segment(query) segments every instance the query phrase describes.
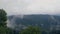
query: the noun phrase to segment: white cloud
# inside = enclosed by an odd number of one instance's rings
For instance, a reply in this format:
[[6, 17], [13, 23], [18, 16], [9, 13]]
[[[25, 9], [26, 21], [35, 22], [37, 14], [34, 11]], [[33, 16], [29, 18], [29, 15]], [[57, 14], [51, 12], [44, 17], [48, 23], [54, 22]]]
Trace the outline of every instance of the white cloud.
[[37, 13], [42, 14], [56, 14], [60, 13], [60, 0], [0, 0], [0, 8], [4, 8], [8, 14], [8, 15], [17, 14], [39, 14]]

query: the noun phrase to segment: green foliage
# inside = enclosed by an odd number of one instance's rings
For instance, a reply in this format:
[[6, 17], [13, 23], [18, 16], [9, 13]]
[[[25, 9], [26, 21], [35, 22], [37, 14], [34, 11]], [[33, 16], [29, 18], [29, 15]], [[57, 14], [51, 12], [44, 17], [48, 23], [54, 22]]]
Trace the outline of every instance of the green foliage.
[[8, 14], [4, 11], [6, 10], [0, 9], [0, 34], [12, 34], [13, 32], [12, 33], [13, 30], [9, 28], [6, 27], [7, 15]]
[[0, 9], [0, 34], [6, 34], [7, 28], [6, 29], [6, 25], [7, 15], [6, 17], [7, 13], [2, 9]]
[[39, 27], [35, 26], [36, 27], [30, 26], [29, 27], [21, 31], [20, 34], [41, 34], [41, 29]]
[[7, 28], [3, 27], [0, 27], [0, 34], [11, 34], [12, 33], [12, 29]]
[[6, 34], [6, 31], [7, 29], [3, 27], [0, 27], [0, 34]]
[[7, 15], [6, 17], [7, 13], [2, 9], [0, 9], [0, 26], [5, 26], [6, 25]]

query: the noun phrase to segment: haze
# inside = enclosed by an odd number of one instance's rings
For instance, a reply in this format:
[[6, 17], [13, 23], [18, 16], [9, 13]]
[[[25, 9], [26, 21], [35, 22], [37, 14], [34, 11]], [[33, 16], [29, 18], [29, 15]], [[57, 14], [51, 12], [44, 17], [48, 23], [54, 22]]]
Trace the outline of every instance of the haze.
[[4, 8], [3, 9], [9, 14], [7, 15], [10, 15], [23, 14], [60, 14], [60, 0], [0, 0], [0, 9]]

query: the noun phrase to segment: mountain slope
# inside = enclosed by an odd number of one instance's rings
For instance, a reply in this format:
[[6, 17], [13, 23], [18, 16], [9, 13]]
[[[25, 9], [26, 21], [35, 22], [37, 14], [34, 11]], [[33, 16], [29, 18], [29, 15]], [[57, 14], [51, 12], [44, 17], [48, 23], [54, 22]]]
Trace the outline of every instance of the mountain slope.
[[[8, 16], [8, 18], [11, 23], [12, 25], [13, 23], [12, 27], [13, 26], [16, 28], [24, 28], [31, 25], [33, 26], [37, 26], [35, 25], [42, 27], [44, 29], [49, 29], [47, 30], [54, 28], [52, 29], [56, 28], [54, 29], [58, 28], [56, 29], [60, 28], [57, 26], [60, 26], [60, 16], [48, 15], [41, 15], [37, 14], [39, 15], [24, 15], [22, 19], [20, 15], [16, 16], [17, 15], [13, 16]], [[17, 27], [17, 25], [18, 25], [18, 26]]]

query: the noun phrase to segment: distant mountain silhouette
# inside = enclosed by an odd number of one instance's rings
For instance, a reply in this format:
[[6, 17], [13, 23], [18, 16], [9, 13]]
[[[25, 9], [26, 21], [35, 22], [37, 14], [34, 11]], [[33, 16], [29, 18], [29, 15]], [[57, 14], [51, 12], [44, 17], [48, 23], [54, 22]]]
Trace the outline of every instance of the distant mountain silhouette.
[[[60, 29], [59, 27], [60, 25], [60, 16], [52, 15], [46, 15], [36, 14], [38, 15], [34, 14], [36, 15], [23, 15], [23, 17], [22, 19], [20, 15], [15, 16], [17, 15], [12, 16], [14, 15], [10, 16], [8, 16], [8, 18], [10, 22], [15, 24], [19, 26], [20, 27], [16, 27], [18, 28], [23, 27], [21, 28], [26, 27], [31, 25], [34, 26], [39, 26], [44, 29], [50, 30], [51, 28], [51, 30], [54, 29]], [[18, 18], [18, 16], [19, 16], [19, 17]]]

